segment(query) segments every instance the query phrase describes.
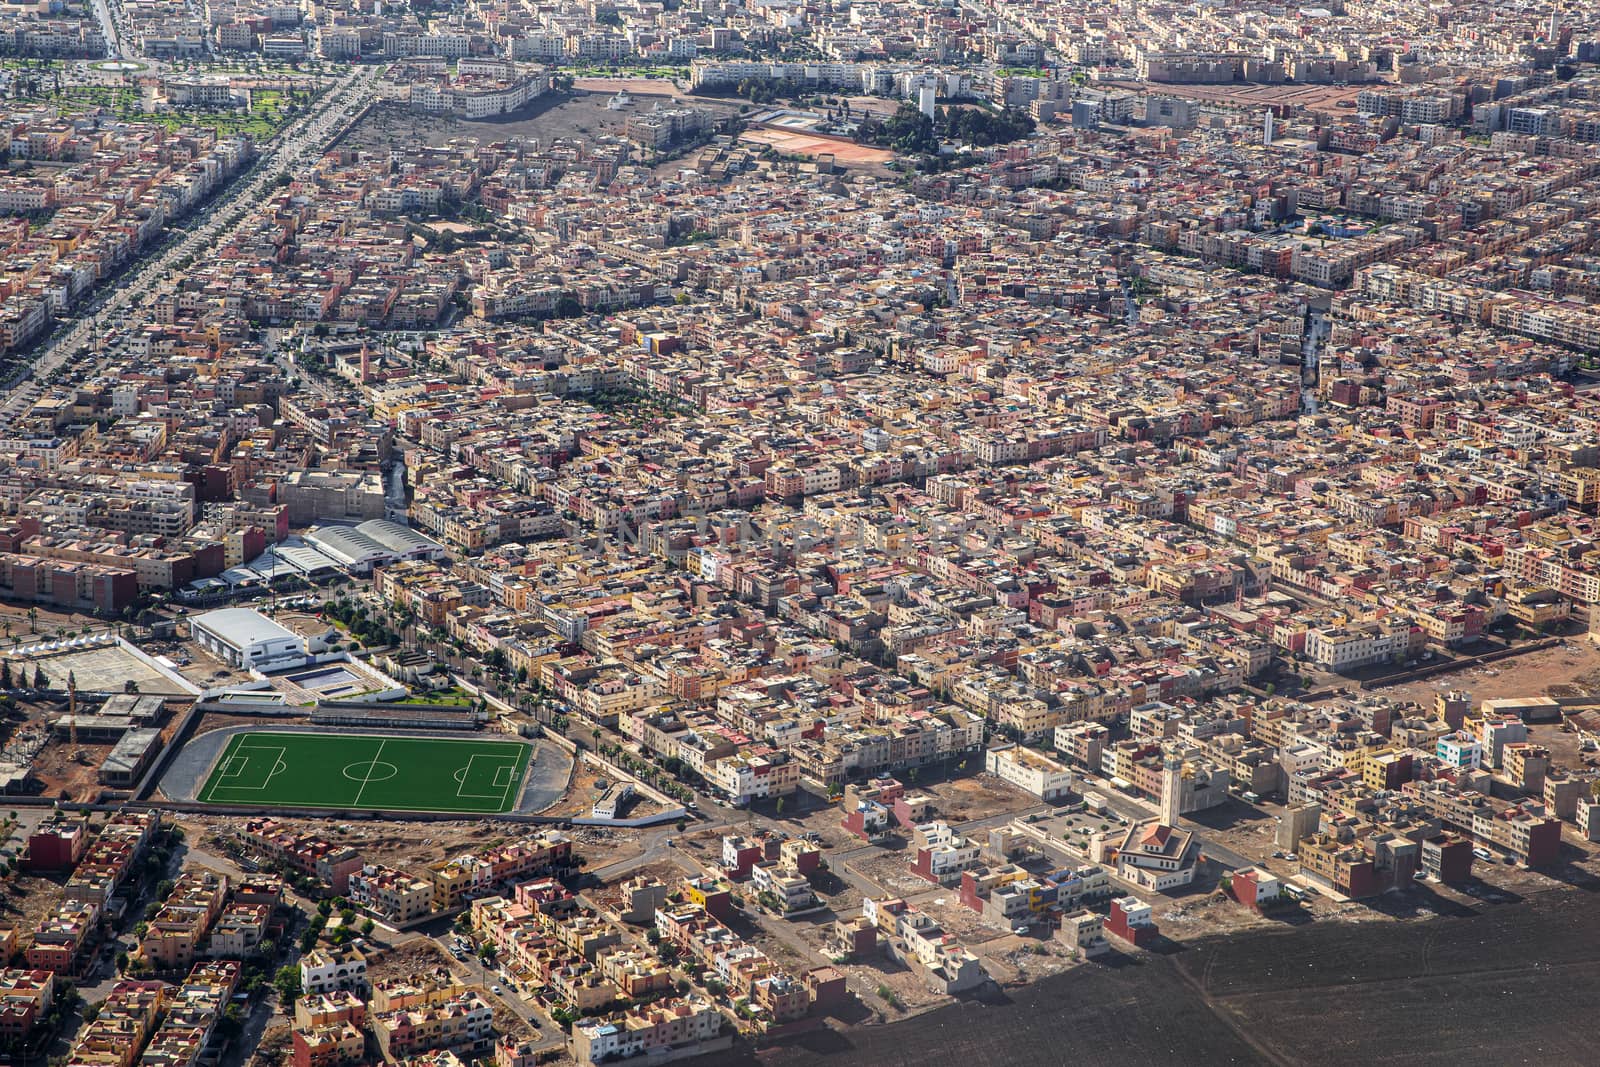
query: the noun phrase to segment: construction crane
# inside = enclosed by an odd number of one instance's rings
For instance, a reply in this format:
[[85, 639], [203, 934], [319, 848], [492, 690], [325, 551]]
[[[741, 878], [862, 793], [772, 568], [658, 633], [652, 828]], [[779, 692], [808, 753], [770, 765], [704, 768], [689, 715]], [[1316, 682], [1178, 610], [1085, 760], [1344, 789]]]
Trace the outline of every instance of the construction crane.
[[78, 736], [76, 719], [77, 707], [77, 693], [75, 677], [75, 672], [69, 671], [68, 682], [69, 708], [69, 741], [73, 751], [74, 760], [82, 759], [82, 752], [78, 747]]

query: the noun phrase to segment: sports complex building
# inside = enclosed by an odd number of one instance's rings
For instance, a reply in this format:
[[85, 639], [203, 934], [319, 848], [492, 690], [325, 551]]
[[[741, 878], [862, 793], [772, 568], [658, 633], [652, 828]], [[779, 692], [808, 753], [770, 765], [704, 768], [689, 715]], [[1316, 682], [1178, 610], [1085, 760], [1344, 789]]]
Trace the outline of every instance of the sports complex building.
[[306, 639], [263, 615], [250, 609], [219, 609], [190, 619], [192, 639], [202, 648], [227, 664], [241, 670], [267, 672], [299, 666], [305, 663], [308, 653]]

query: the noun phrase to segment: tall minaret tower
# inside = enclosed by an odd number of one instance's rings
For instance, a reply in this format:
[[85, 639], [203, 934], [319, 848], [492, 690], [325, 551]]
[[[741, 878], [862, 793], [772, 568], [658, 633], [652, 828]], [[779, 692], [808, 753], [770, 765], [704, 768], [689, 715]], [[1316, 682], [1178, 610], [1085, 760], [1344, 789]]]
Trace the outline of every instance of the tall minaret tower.
[[1166, 755], [1163, 762], [1162, 790], [1160, 800], [1160, 816], [1162, 824], [1174, 827], [1178, 825], [1181, 808], [1182, 784], [1181, 780], [1182, 768], [1182, 761], [1174, 755]]

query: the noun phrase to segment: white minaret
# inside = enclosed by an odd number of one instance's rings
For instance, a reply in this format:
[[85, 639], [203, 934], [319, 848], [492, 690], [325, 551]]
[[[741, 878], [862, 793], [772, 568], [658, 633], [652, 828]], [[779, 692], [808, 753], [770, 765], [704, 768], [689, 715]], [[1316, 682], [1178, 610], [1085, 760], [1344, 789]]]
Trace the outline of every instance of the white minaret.
[[930, 119], [934, 118], [937, 93], [936, 86], [924, 85], [919, 87], [917, 92], [918, 108], [921, 114]]
[[1274, 138], [1274, 114], [1270, 108], [1264, 112], [1263, 133], [1263, 144], [1266, 146], [1272, 146]]
[[1182, 761], [1175, 756], [1167, 755], [1163, 761], [1162, 791], [1160, 801], [1161, 822], [1165, 825], [1174, 827], [1178, 825], [1181, 809], [1181, 798], [1182, 792], [1181, 775]]

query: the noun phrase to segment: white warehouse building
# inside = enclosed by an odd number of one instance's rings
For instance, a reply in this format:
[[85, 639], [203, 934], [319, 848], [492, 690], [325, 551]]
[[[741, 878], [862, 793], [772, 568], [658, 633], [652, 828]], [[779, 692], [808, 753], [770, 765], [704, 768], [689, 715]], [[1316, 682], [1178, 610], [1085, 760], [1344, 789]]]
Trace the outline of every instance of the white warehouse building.
[[230, 665], [243, 670], [271, 671], [299, 666], [305, 662], [308, 652], [305, 639], [258, 612], [247, 609], [234, 608], [212, 611], [190, 619], [191, 637], [201, 647]]

